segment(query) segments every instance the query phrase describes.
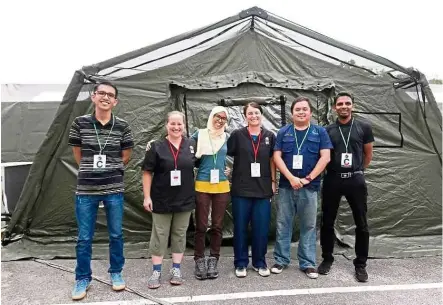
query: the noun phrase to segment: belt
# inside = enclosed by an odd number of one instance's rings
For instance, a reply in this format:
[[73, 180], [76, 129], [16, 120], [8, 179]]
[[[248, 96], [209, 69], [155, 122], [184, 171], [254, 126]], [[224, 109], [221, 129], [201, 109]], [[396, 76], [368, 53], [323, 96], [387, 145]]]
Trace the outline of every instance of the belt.
[[341, 178], [345, 179], [350, 178], [355, 175], [360, 174], [364, 174], [363, 171], [356, 171], [352, 172], [346, 172], [344, 173], [330, 172], [340, 177]]

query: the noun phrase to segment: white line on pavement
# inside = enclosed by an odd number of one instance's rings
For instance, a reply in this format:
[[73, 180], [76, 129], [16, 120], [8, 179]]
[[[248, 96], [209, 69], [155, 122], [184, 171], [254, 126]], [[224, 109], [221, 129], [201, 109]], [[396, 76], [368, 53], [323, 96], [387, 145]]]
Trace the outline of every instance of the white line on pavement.
[[[443, 288], [443, 283], [424, 283], [420, 284], [387, 285], [369, 286], [334, 287], [322, 288], [293, 289], [283, 290], [256, 291], [233, 293], [206, 295], [187, 296], [179, 297], [159, 298], [162, 300], [173, 303], [185, 303], [209, 301], [217, 301], [238, 299], [253, 298], [280, 296], [311, 295], [341, 293], [367, 292], [374, 291], [389, 291], [408, 290], [431, 289]], [[159, 304], [152, 301], [141, 299], [138, 300], [105, 302], [81, 303], [81, 305], [136, 305]], [[59, 304], [62, 305], [72, 305], [72, 303], [67, 304]]]

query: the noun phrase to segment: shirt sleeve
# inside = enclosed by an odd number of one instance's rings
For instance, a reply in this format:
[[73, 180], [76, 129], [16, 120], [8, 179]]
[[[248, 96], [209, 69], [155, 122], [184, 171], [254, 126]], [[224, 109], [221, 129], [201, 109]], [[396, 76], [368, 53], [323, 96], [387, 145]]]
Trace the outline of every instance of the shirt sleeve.
[[124, 150], [129, 149], [134, 147], [134, 145], [132, 133], [129, 125], [128, 123], [124, 129], [122, 136], [121, 149]]
[[149, 145], [147, 146], [144, 160], [142, 164], [142, 170], [145, 171], [154, 172], [155, 167], [157, 162], [156, 149], [156, 143], [152, 141], [151, 145]]
[[275, 140], [274, 151], [281, 151], [282, 149], [282, 142], [284, 133], [283, 128], [278, 131], [277, 136]]
[[362, 124], [363, 126], [364, 133], [363, 140], [363, 144], [366, 144], [374, 142], [374, 138], [372, 130], [372, 126], [368, 123], [365, 122], [366, 123]]
[[323, 149], [333, 149], [333, 146], [329, 136], [325, 128], [321, 127], [319, 128], [320, 140], [320, 150]]
[[236, 139], [237, 130], [234, 130], [229, 137], [227, 143], [227, 155], [231, 156], [235, 156], [237, 148], [236, 149], [236, 144], [235, 137]]
[[70, 129], [69, 134], [68, 144], [71, 146], [81, 146], [82, 142], [81, 140], [80, 127], [78, 123], [78, 118], [76, 118], [73, 122]]

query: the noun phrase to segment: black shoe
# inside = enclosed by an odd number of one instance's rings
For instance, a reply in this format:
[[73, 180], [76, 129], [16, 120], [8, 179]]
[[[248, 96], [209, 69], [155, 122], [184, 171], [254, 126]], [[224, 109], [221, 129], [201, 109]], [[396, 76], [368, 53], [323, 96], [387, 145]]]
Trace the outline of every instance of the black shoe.
[[218, 277], [219, 273], [217, 268], [218, 260], [216, 257], [209, 257], [208, 262], [207, 277], [210, 279], [214, 279]]
[[368, 280], [368, 274], [365, 268], [366, 267], [356, 267], [355, 269], [355, 273], [356, 279], [360, 282], [367, 282]]
[[319, 274], [326, 275], [329, 273], [332, 265], [332, 262], [327, 261], [323, 261], [319, 266], [317, 270]]
[[206, 260], [203, 256], [203, 258], [200, 258], [195, 261], [195, 271], [194, 273], [196, 278], [200, 280], [203, 280], [207, 278], [207, 273]]
[[271, 272], [275, 274], [279, 274], [283, 271], [284, 267], [284, 266], [281, 265], [276, 263], [277, 264], [274, 264], [271, 268]]

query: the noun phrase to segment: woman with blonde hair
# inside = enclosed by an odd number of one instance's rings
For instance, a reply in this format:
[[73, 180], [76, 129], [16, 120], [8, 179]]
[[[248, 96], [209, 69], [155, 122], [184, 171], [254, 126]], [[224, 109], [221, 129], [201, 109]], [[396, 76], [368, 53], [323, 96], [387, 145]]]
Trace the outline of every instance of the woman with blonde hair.
[[[208, 278], [214, 279], [218, 277], [218, 271], [217, 267], [220, 254], [220, 249], [222, 238], [223, 221], [226, 208], [230, 198], [230, 189], [229, 182], [225, 174], [227, 149], [227, 135], [225, 131], [229, 117], [226, 107], [217, 106], [212, 109], [207, 122], [207, 128], [197, 130], [191, 137], [197, 141], [196, 158], [200, 159], [195, 185], [196, 195], [196, 211], [195, 215], [196, 221], [194, 258], [195, 262], [195, 278], [202, 280]], [[211, 226], [210, 253], [208, 259], [205, 258], [205, 236], [208, 226], [208, 216], [211, 209]]]
[[152, 213], [152, 230], [149, 248], [152, 258], [153, 272], [148, 281], [148, 288], [154, 289], [160, 287], [162, 263], [168, 244], [168, 238], [171, 234], [172, 266], [170, 273], [170, 284], [179, 286], [183, 281], [180, 266], [186, 246], [186, 235], [192, 210], [195, 208], [194, 174], [195, 153], [195, 141], [183, 136], [184, 130], [184, 114], [175, 110], [167, 114], [166, 126], [167, 137], [154, 141], [148, 146], [142, 167], [143, 171], [143, 180], [144, 206], [145, 210]]

